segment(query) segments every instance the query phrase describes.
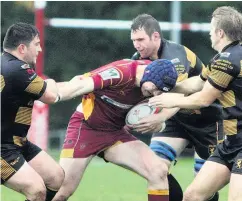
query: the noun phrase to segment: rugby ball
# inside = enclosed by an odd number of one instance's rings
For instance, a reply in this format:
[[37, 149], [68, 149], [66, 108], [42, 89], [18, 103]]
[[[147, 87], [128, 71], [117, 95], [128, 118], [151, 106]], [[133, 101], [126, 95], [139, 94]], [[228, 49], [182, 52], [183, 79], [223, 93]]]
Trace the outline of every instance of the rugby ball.
[[139, 103], [130, 109], [126, 116], [126, 117], [125, 121], [126, 125], [130, 125], [137, 124], [139, 120], [143, 118], [152, 114], [156, 114], [162, 111], [162, 108], [149, 106], [148, 103], [149, 102], [143, 102]]

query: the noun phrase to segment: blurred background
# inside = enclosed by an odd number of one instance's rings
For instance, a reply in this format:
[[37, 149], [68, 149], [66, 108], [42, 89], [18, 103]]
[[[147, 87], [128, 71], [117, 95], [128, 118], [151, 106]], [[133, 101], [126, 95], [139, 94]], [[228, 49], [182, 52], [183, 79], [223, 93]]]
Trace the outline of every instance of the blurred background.
[[[219, 6], [233, 6], [242, 12], [242, 5], [241, 1], [200, 1], [191, 2], [155, 1], [101, 1], [97, 2], [93, 1], [47, 1], [43, 11], [45, 20], [44, 37], [43, 74], [58, 81], [67, 81], [77, 74], [81, 74], [108, 63], [112, 61], [131, 57], [135, 51], [130, 36], [130, 32], [129, 28], [124, 29], [84, 28], [73, 28], [55, 27], [48, 25], [49, 19], [56, 18], [66, 18], [77, 19], [130, 21], [139, 14], [144, 13], [150, 14], [161, 22], [175, 22], [183, 24], [184, 27], [175, 31], [162, 27], [164, 37], [170, 40], [174, 40], [186, 46], [196, 53], [206, 65], [215, 53], [211, 47], [208, 30], [203, 28], [203, 23], [209, 23], [210, 21], [212, 12]], [[48, 129], [49, 133], [48, 138], [48, 150], [55, 150], [50, 153], [57, 159], [68, 122], [71, 115], [75, 110], [81, 99], [77, 98], [70, 101], [59, 103], [50, 107]], [[1, 1], [1, 45], [7, 29], [12, 24], [20, 21], [35, 24], [36, 7], [34, 1]], [[115, 199], [115, 197], [110, 198], [110, 200], [145, 200], [144, 194], [140, 197], [132, 197], [132, 193], [129, 194], [131, 197], [125, 197], [121, 191], [122, 198]], [[5, 196], [3, 201], [18, 201], [18, 197], [14, 198], [10, 198], [9, 191], [5, 191]], [[187, 28], [192, 23], [198, 23], [196, 29]], [[192, 179], [192, 161], [183, 162], [189, 164]], [[87, 196], [84, 200], [101, 200], [103, 199], [91, 198]], [[188, 184], [184, 179], [183, 188]], [[148, 137], [141, 140], [148, 141]], [[73, 21], [69, 26], [75, 25]], [[104, 166], [110, 166], [110, 164], [105, 164]]]

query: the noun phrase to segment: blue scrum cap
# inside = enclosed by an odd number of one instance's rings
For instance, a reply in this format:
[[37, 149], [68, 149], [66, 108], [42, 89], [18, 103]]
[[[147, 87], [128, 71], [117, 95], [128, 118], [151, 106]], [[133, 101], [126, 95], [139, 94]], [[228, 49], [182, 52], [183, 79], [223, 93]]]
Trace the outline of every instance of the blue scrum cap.
[[171, 90], [175, 87], [178, 76], [176, 69], [174, 65], [170, 60], [163, 59], [159, 59], [154, 61], [147, 66], [145, 70], [142, 78], [140, 84], [141, 87], [143, 83], [149, 81], [155, 84], [158, 89], [162, 91], [167, 92]]

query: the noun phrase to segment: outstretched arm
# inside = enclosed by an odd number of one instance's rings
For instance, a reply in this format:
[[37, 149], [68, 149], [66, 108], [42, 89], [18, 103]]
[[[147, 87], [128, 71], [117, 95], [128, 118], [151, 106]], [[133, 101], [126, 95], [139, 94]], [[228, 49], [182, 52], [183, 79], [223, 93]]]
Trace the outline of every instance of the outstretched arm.
[[75, 76], [75, 77], [70, 80], [71, 81], [64, 83], [66, 84], [59, 84], [58, 88], [58, 92], [62, 101], [71, 99], [75, 97], [89, 93], [93, 91], [94, 89], [94, 83], [93, 78], [89, 77]]
[[181, 93], [187, 95], [192, 94], [201, 90], [202, 90], [202, 89], [204, 85], [205, 81], [202, 80], [200, 76], [196, 76], [192, 77], [176, 84], [176, 85], [171, 92], [177, 93]]
[[202, 107], [206, 107], [213, 103], [216, 99], [220, 97], [222, 92], [214, 87], [207, 81], [206, 82], [202, 90], [189, 96], [180, 96], [179, 98], [179, 95], [175, 93], [166, 93], [150, 98], [149, 103], [152, 106], [168, 108], [172, 108], [176, 107], [190, 109], [197, 109]]

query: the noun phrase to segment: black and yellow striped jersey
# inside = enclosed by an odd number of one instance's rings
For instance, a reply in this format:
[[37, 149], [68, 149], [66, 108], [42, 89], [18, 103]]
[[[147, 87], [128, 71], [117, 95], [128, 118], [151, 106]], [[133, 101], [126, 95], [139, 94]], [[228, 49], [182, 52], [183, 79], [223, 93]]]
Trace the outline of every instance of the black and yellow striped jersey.
[[223, 50], [212, 59], [208, 67], [203, 70], [201, 77], [203, 80], [207, 80], [211, 85], [222, 92], [222, 96], [218, 98], [220, 102], [223, 107], [224, 119], [224, 131], [228, 138], [229, 139], [233, 139], [234, 142], [242, 144], [242, 42], [236, 41], [223, 48]]
[[6, 52], [5, 51], [1, 57], [1, 123], [1, 144], [15, 144], [21, 146], [26, 139], [26, 136], [31, 123], [32, 110], [34, 101], [40, 98], [44, 93], [46, 88], [46, 84], [44, 80], [36, 74], [34, 69], [28, 64], [18, 59], [12, 55]]
[[[205, 68], [204, 64], [202, 62], [196, 55], [196, 54], [186, 47], [168, 40], [162, 39], [161, 44], [159, 49], [157, 55], [159, 59], [167, 59], [172, 61], [172, 62], [175, 66], [178, 73], [178, 77], [177, 82], [183, 81], [184, 80], [190, 77], [197, 76], [201, 74], [203, 68]], [[198, 110], [182, 109], [178, 112], [183, 114], [188, 118], [194, 118], [195, 114], [198, 118], [198, 122], [202, 117], [210, 122], [213, 122], [217, 120], [222, 118], [222, 107], [218, 104], [215, 102], [209, 107]], [[150, 59], [148, 58], [141, 58], [139, 53], [137, 51], [132, 57], [131, 59], [137, 60], [138, 59]], [[182, 118], [181, 121], [187, 121]]]

